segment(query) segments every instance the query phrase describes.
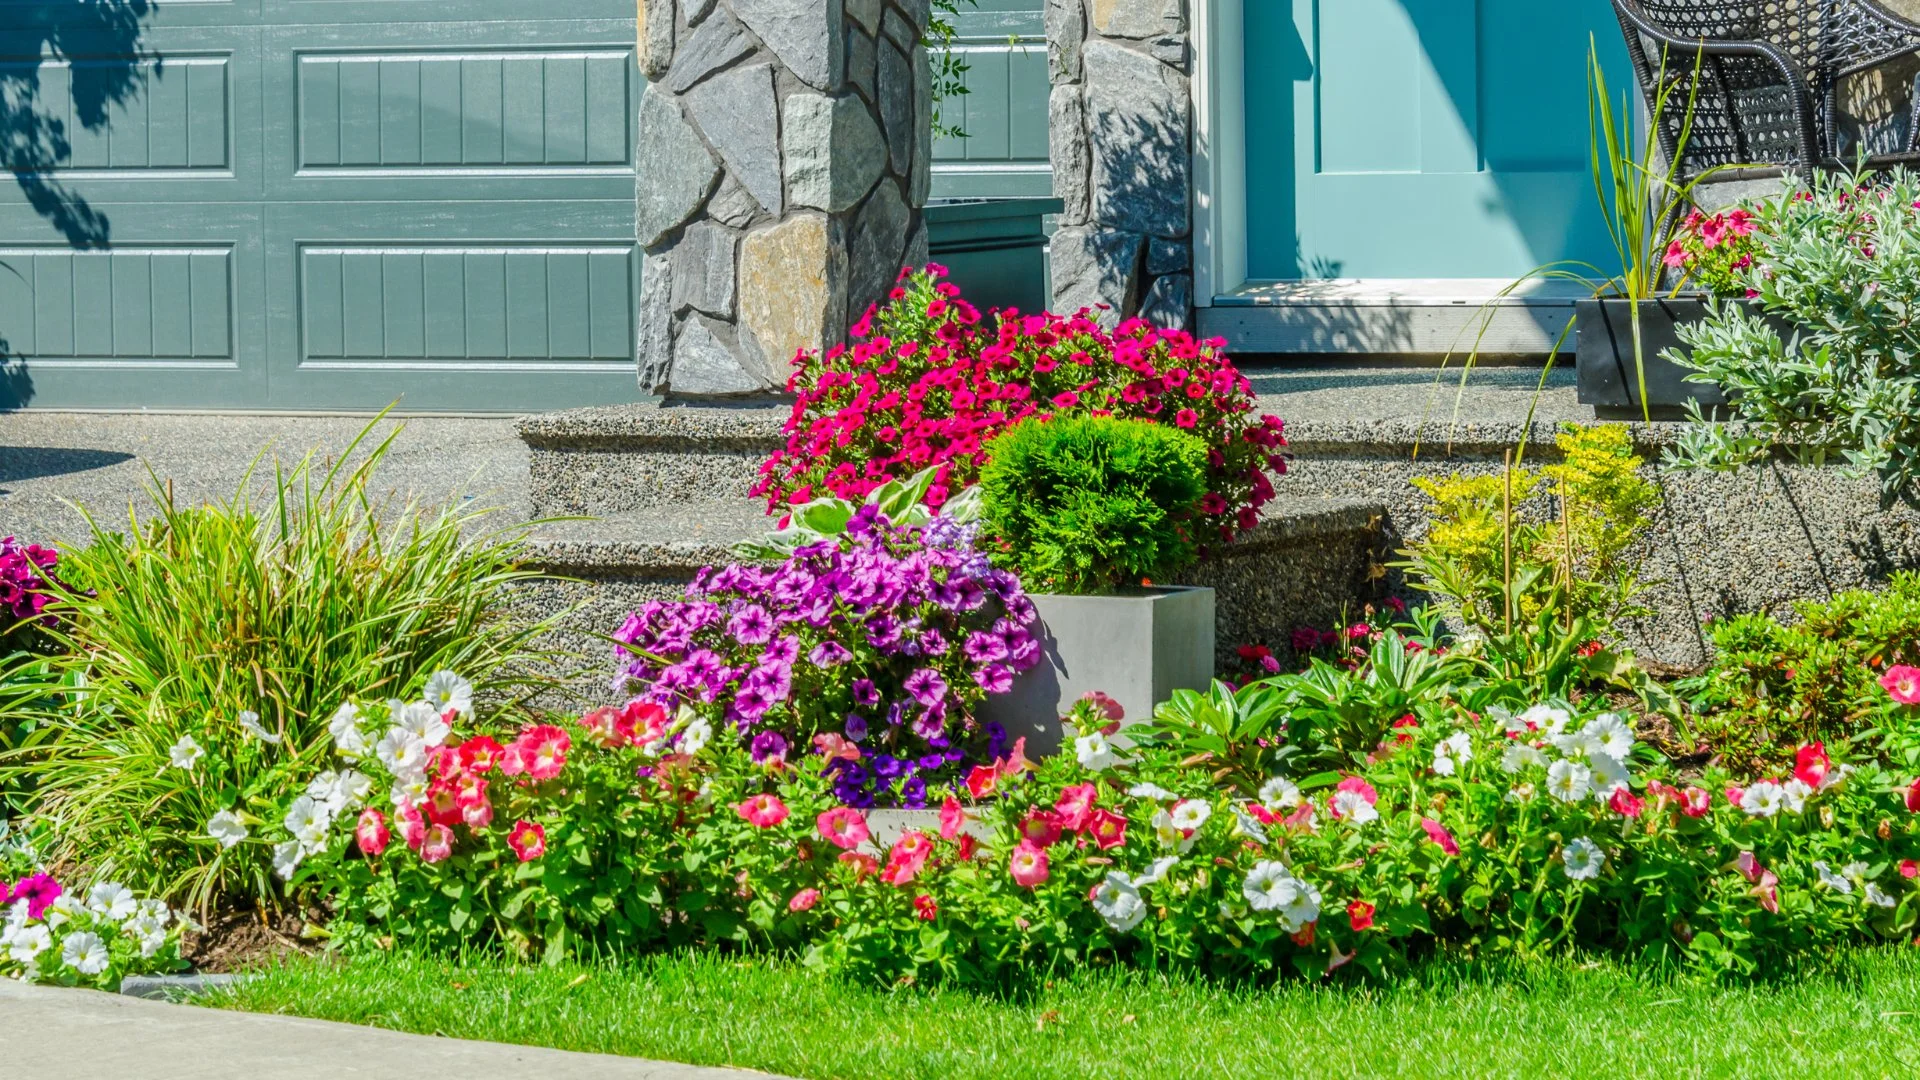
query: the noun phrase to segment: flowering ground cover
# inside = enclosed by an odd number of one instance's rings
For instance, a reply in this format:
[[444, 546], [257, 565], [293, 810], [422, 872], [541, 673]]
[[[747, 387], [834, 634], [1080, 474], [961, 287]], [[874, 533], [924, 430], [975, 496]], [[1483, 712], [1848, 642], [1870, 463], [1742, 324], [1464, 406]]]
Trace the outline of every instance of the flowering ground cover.
[[1028, 994], [1009, 997], [947, 990], [893, 994], [823, 978], [778, 961], [743, 961], [716, 954], [675, 954], [618, 966], [525, 967], [382, 954], [349, 962], [300, 961], [271, 970], [213, 1006], [306, 1016], [422, 1033], [758, 1069], [803, 1078], [979, 1077], [1018, 1080], [1264, 1076], [1536, 1077], [1541, 1076], [1909, 1076], [1920, 1063], [1920, 955], [1900, 949], [1847, 951], [1838, 972], [1727, 988], [1677, 982], [1603, 962], [1562, 961], [1474, 971], [1452, 964], [1425, 964], [1391, 987], [1346, 988], [1294, 983], [1263, 989], [1130, 972], [1064, 973]]

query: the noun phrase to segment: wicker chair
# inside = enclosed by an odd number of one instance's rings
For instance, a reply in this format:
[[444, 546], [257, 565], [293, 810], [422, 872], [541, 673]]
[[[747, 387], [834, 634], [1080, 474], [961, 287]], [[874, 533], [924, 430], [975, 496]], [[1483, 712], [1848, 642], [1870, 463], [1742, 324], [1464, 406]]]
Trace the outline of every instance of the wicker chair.
[[1663, 78], [1672, 91], [1659, 135], [1664, 153], [1673, 158], [1697, 66], [1700, 80], [1681, 171], [1688, 179], [1721, 167], [1720, 178], [1737, 179], [1852, 164], [1863, 147], [1869, 168], [1920, 162], [1920, 93], [1914, 93], [1914, 72], [1920, 72], [1920, 26], [1887, 10], [1874, 0], [1612, 0], [1643, 92], [1652, 101]]

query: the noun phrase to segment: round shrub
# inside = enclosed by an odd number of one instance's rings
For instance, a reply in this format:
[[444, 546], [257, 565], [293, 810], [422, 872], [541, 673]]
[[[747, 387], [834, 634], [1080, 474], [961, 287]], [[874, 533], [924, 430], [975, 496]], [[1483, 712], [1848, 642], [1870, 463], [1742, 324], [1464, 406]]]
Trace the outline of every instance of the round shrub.
[[991, 442], [992, 457], [982, 476], [987, 526], [1004, 544], [1006, 561], [1034, 588], [1070, 593], [1099, 593], [1173, 572], [1193, 563], [1198, 549], [1193, 525], [1207, 488], [1207, 447], [1196, 437], [1163, 425], [1108, 417], [1075, 417], [1019, 424]]
[[1273, 497], [1271, 477], [1285, 472], [1283, 424], [1276, 416], [1255, 416], [1251, 385], [1223, 352], [1222, 339], [1201, 340], [1133, 318], [1108, 331], [1086, 309], [1072, 316], [1000, 310], [991, 326], [945, 277], [945, 268], [930, 263], [923, 271], [904, 272], [886, 304], [870, 310], [851, 328], [852, 345], [797, 355], [787, 387], [797, 398], [787, 426], [787, 445], [765, 462], [753, 493], [767, 497], [771, 512], [827, 494], [856, 501], [878, 486], [936, 466], [941, 470], [924, 498], [932, 507], [977, 482], [990, 438], [1026, 419], [1104, 414], [1142, 420], [1194, 433], [1207, 447], [1206, 496], [1201, 507], [1210, 532], [1226, 539], [1258, 522], [1258, 509]]

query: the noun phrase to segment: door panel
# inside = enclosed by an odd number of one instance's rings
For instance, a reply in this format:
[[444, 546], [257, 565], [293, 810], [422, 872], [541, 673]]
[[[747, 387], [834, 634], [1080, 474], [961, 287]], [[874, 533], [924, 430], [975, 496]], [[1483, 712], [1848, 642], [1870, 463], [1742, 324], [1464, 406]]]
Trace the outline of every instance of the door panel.
[[1615, 83], [1630, 78], [1617, 27], [1605, 3], [1541, 4], [1533, 0], [1291, 0], [1247, 6], [1245, 28], [1249, 64], [1246, 74], [1249, 277], [1256, 279], [1343, 278], [1510, 278], [1559, 259], [1598, 260], [1609, 251], [1588, 176], [1585, 88], [1589, 33]]
[[1045, 0], [979, 0], [973, 8], [964, 8], [954, 21], [959, 35], [953, 50], [969, 66], [962, 78], [968, 92], [942, 102], [942, 122], [960, 128], [966, 137], [947, 136], [935, 140], [932, 198], [965, 198], [1051, 196], [1052, 188], [1048, 146], [1048, 97], [1050, 92], [1044, 19]]

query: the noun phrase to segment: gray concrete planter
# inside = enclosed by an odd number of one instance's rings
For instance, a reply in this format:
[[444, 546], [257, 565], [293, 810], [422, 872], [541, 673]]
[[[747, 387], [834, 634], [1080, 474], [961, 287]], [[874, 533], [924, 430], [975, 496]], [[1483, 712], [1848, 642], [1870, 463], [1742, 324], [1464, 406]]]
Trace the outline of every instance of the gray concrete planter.
[[[1578, 402], [1593, 406], [1599, 419], [1639, 419], [1648, 414], [1657, 419], [1679, 419], [1686, 415], [1685, 407], [1690, 400], [1705, 408], [1726, 405], [1726, 398], [1717, 385], [1685, 381], [1693, 371], [1663, 356], [1668, 350], [1686, 353], [1675, 332], [1676, 325], [1704, 319], [1707, 305], [1702, 297], [1686, 296], [1643, 301], [1608, 298], [1575, 301], [1577, 334], [1576, 365]], [[1639, 308], [1639, 356], [1636, 360], [1633, 320], [1635, 305]], [[1646, 394], [1644, 414], [1641, 399], [1642, 367]]]
[[1215, 658], [1215, 594], [1212, 588], [1154, 587], [1108, 596], [1032, 595], [1040, 616], [1035, 632], [1043, 647], [1043, 662], [1017, 678], [1008, 693], [989, 697], [979, 717], [1004, 723], [1012, 737], [1027, 737], [1029, 755], [1056, 752], [1063, 742], [1059, 718], [1082, 694], [1101, 690], [1121, 703], [1129, 723], [1142, 721], [1176, 689], [1204, 689], [1213, 678]]

